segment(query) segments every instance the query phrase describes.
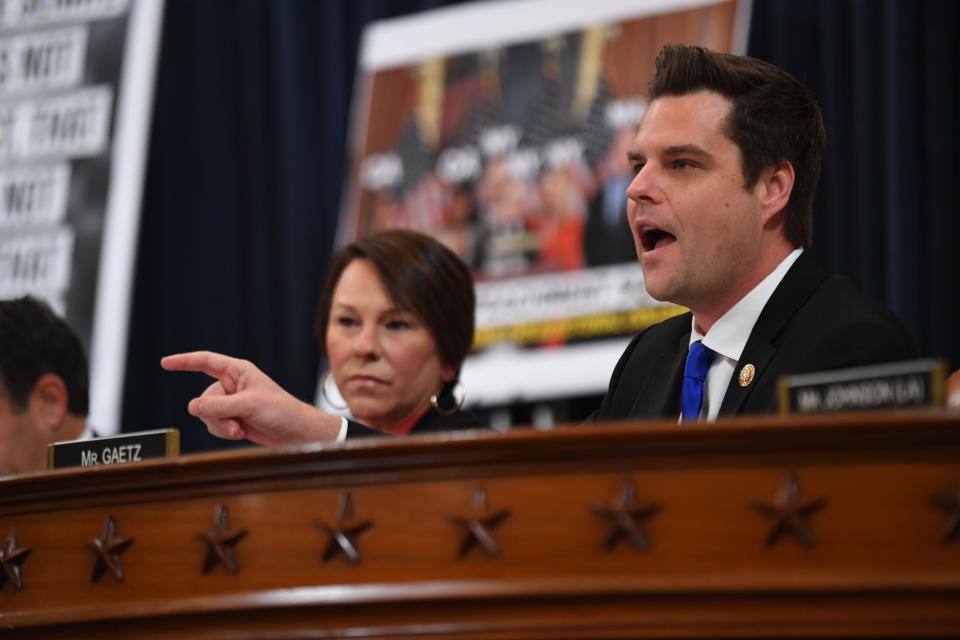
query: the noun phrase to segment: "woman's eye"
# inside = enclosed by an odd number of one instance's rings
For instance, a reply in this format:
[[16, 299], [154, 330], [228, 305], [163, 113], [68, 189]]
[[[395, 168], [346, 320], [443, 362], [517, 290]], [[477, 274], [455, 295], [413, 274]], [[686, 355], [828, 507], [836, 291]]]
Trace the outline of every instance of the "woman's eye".
[[351, 327], [356, 325], [357, 323], [355, 319], [351, 317], [345, 316], [340, 317], [336, 318], [336, 322], [339, 326], [346, 327]]
[[393, 330], [402, 330], [410, 328], [411, 324], [409, 322], [402, 320], [392, 320], [386, 323], [387, 328]]

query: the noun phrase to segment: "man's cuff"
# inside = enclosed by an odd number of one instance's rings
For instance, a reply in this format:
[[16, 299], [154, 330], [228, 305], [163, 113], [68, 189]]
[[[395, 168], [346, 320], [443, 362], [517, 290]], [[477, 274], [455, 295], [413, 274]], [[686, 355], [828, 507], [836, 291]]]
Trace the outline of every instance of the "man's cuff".
[[337, 437], [335, 442], [338, 444], [342, 444], [345, 440], [347, 436], [348, 426], [348, 420], [344, 417], [340, 416], [340, 429]]

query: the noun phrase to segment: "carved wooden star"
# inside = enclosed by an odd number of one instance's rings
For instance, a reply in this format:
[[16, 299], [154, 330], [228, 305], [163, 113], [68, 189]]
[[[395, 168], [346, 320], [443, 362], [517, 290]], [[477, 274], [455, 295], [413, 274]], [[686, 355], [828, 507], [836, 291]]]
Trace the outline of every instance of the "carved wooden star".
[[958, 489], [953, 496], [943, 495], [934, 496], [931, 500], [933, 506], [948, 512], [948, 520], [942, 538], [942, 544], [950, 544], [960, 533], [960, 489]]
[[486, 493], [483, 487], [478, 487], [474, 490], [473, 499], [473, 517], [466, 518], [448, 515], [448, 520], [462, 530], [464, 537], [458, 552], [458, 558], [464, 558], [475, 547], [480, 546], [488, 555], [496, 557], [500, 554], [500, 548], [493, 530], [511, 515], [510, 510], [505, 509], [494, 512], [489, 511], [486, 497]]
[[208, 552], [202, 570], [204, 574], [210, 573], [218, 564], [223, 563], [227, 570], [234, 574], [238, 572], [238, 566], [235, 547], [247, 534], [247, 529], [229, 530], [229, 516], [227, 508], [221, 504], [215, 506], [214, 519], [214, 527], [197, 535], [208, 545]]
[[112, 515], [107, 515], [100, 538], [94, 538], [88, 542], [88, 546], [92, 549], [96, 556], [96, 562], [91, 577], [91, 581], [96, 584], [108, 569], [118, 581], [123, 582], [124, 577], [121, 554], [135, 541], [131, 538], [124, 538], [116, 535], [116, 525]]
[[23, 584], [21, 565], [24, 561], [33, 551], [29, 548], [22, 548], [17, 546], [13, 529], [0, 549], [0, 564], [3, 570], [0, 574], [0, 590], [2, 590], [8, 580], [12, 583], [17, 590], [23, 590]]
[[798, 479], [792, 469], [786, 473], [772, 504], [756, 501], [752, 503], [752, 508], [772, 522], [771, 528], [765, 540], [765, 546], [773, 546], [784, 534], [792, 536], [802, 547], [810, 548], [815, 547], [815, 540], [807, 521], [812, 514], [827, 504], [826, 498], [818, 498], [805, 504], [800, 504], [800, 492]]
[[323, 555], [323, 563], [329, 562], [338, 555], [343, 554], [350, 564], [358, 564], [361, 560], [361, 555], [357, 545], [357, 538], [373, 526], [373, 521], [367, 520], [358, 523], [348, 524], [354, 517], [352, 496], [348, 490], [342, 490], [336, 517], [336, 522], [333, 526], [321, 521], [318, 525], [329, 535], [329, 540]]
[[621, 484], [619, 492], [612, 505], [594, 504], [591, 508], [594, 514], [610, 522], [609, 530], [602, 549], [610, 551], [623, 539], [627, 539], [637, 551], [644, 551], [648, 546], [648, 541], [644, 527], [645, 521], [661, 510], [661, 505], [657, 503], [638, 505], [636, 497], [636, 490], [634, 482], [627, 477]]

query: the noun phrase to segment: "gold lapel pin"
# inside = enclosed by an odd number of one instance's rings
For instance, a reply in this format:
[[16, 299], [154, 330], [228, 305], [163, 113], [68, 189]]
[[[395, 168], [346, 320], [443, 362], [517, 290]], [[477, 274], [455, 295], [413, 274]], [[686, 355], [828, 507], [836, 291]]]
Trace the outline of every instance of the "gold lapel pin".
[[741, 387], [748, 387], [753, 381], [755, 376], [756, 370], [753, 364], [745, 364], [740, 371], [738, 380]]

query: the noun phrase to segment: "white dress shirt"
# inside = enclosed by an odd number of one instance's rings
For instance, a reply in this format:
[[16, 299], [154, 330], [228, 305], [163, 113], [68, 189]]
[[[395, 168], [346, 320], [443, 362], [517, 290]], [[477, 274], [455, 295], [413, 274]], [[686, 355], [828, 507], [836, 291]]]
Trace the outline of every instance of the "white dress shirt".
[[716, 353], [705, 380], [704, 401], [701, 410], [701, 420], [716, 421], [722, 401], [735, 369], [758, 317], [787, 272], [804, 250], [799, 248], [793, 251], [768, 275], [713, 324], [705, 336], [698, 331], [695, 317], [693, 317], [690, 344], [698, 340]]
[[340, 416], [340, 429], [338, 433], [337, 439], [335, 441], [336, 444], [343, 444], [346, 439], [349, 426], [348, 420], [345, 416]]

